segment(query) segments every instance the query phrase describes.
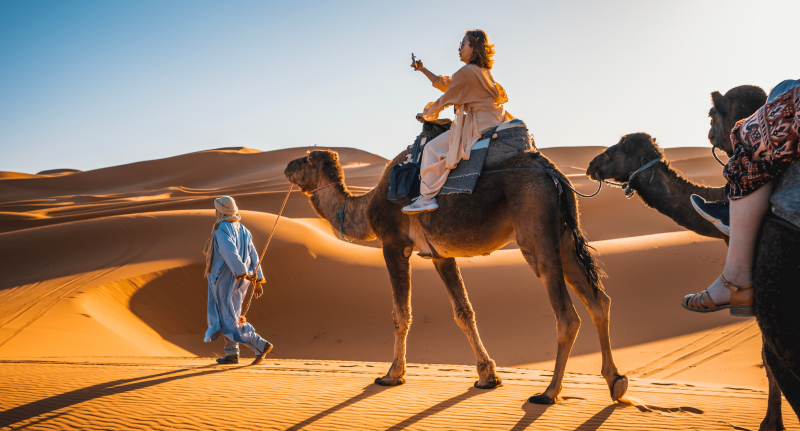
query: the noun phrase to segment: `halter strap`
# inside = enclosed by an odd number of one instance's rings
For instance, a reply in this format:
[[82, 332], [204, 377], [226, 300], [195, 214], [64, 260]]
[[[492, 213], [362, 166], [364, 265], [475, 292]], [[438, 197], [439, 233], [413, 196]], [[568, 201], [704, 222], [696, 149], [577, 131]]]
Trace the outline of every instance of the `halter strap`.
[[313, 190], [308, 193], [310, 193], [312, 194], [318, 191], [334, 185], [337, 184], [341, 184], [341, 182], [333, 182]]

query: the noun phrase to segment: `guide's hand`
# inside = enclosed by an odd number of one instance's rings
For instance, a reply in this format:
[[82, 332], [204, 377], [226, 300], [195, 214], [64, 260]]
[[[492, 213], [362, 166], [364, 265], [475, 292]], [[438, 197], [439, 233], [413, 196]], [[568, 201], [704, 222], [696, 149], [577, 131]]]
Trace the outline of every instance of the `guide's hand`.
[[239, 318], [238, 323], [240, 326], [245, 324], [246, 322], [246, 317], [242, 315], [240, 315]]
[[424, 68], [423, 62], [420, 60], [415, 60], [417, 61], [412, 61], [411, 67], [416, 71], [419, 71]]
[[261, 284], [256, 283], [254, 289], [254, 293], [253, 293], [255, 298], [259, 298], [263, 293], [263, 289], [261, 285]]
[[425, 121], [425, 120], [422, 114], [420, 113], [419, 112], [416, 116], [416, 120], [420, 122], [420, 123], [424, 123]]

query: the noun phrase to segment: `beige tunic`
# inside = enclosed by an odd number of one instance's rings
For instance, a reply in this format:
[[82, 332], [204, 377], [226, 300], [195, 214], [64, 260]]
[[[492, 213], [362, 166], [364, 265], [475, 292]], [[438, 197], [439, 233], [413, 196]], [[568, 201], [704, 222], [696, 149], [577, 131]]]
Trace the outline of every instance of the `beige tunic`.
[[441, 76], [433, 83], [434, 87], [445, 93], [436, 101], [428, 104], [423, 112], [424, 119], [428, 121], [436, 120], [442, 110], [451, 105], [456, 105], [456, 114], [454, 123], [449, 134], [448, 150], [445, 160], [445, 168], [454, 169], [460, 160], [469, 159], [471, 149], [483, 132], [500, 124], [514, 119], [502, 106], [509, 100], [502, 86], [494, 81], [490, 71], [475, 65], [469, 64], [461, 68], [451, 77]]

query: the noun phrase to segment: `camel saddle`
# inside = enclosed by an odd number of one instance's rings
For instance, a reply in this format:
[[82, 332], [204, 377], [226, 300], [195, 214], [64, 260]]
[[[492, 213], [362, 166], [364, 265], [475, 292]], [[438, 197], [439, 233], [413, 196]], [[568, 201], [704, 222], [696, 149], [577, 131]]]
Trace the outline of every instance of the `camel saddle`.
[[[533, 149], [534, 145], [524, 121], [516, 119], [487, 130], [472, 147], [469, 159], [460, 161], [455, 169], [451, 170], [446, 181], [438, 195], [444, 195], [460, 193], [471, 194], [484, 167], [492, 166], [520, 153]], [[419, 166], [424, 145], [451, 128], [451, 120], [438, 120], [434, 122], [424, 122], [423, 131], [416, 139], [413, 145], [409, 146], [403, 164], [397, 166], [396, 169], [411, 162]], [[389, 199], [401, 206], [411, 202], [410, 198], [406, 200]], [[410, 196], [415, 197], [420, 194], [417, 190]], [[418, 181], [414, 187], [420, 187]]]
[[776, 183], [776, 187], [770, 199], [771, 209], [775, 215], [800, 229], [800, 164], [796, 160], [781, 174]]

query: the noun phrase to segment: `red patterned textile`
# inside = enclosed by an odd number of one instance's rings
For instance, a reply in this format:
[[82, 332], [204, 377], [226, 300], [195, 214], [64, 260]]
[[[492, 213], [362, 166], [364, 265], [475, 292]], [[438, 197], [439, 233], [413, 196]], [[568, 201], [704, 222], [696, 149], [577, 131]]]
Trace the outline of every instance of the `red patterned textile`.
[[733, 154], [722, 172], [728, 182], [726, 189], [729, 200], [739, 199], [751, 193], [770, 181], [781, 173], [793, 162], [800, 157], [800, 86], [791, 89], [763, 106], [753, 115], [736, 123], [731, 133], [731, 141], [733, 145]]

